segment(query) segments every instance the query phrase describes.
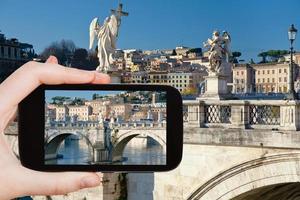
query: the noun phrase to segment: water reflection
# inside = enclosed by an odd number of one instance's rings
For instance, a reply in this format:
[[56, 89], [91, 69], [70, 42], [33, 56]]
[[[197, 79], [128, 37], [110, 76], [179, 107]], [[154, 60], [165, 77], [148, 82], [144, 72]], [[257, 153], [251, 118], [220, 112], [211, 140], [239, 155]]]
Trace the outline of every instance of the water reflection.
[[[129, 142], [124, 150], [123, 156], [125, 160], [120, 164], [128, 165], [132, 164], [133, 165], [166, 165], [166, 155], [162, 147], [156, 142], [152, 138], [147, 138], [146, 142], [142, 143], [139, 141], [139, 138], [135, 139], [135, 138]], [[61, 158], [57, 160], [57, 164], [82, 165], [90, 164], [92, 160], [92, 148], [88, 145], [84, 139], [75, 139], [71, 136], [66, 138], [59, 148], [58, 154]]]

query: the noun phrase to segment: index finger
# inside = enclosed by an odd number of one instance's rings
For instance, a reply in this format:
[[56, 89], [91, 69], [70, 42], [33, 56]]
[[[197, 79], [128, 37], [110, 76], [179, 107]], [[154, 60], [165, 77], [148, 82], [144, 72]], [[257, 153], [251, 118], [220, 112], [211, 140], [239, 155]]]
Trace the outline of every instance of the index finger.
[[60, 84], [82, 84], [86, 83], [101, 84], [109, 83], [110, 79], [108, 75], [102, 74], [92, 71], [88, 71], [70, 68], [64, 67], [58, 64], [46, 63], [44, 64], [31, 61], [27, 63], [17, 70], [3, 82], [0, 86], [0, 110], [1, 110], [13, 107], [17, 105], [29, 94], [41, 84], [55, 85]]

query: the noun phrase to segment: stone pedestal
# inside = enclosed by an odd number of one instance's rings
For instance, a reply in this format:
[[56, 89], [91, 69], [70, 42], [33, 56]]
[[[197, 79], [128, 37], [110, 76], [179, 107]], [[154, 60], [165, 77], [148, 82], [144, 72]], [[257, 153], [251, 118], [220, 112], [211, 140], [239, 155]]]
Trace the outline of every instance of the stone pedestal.
[[106, 73], [110, 76], [111, 80], [111, 83], [116, 84], [122, 83], [121, 82], [121, 74], [119, 72], [115, 71], [109, 71]]
[[97, 141], [95, 145], [94, 143], [93, 150], [93, 163], [98, 164], [102, 163], [102, 164], [111, 162], [109, 153], [110, 154], [109, 150], [105, 148], [103, 142], [101, 141]]
[[205, 79], [205, 90], [204, 94], [201, 95], [199, 99], [203, 100], [204, 99], [213, 99], [218, 100], [227, 99], [231, 96], [230, 95], [228, 92], [227, 81], [227, 77], [222, 75], [211, 75], [204, 77]]

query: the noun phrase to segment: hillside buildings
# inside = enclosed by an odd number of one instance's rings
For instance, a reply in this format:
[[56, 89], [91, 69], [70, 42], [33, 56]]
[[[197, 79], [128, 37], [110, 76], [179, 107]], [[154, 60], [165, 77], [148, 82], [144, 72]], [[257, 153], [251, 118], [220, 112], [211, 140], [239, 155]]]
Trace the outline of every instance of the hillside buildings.
[[[139, 94], [139, 92], [133, 92], [132, 94], [128, 93], [121, 95], [122, 97], [115, 95], [116, 96], [107, 97], [101, 96], [101, 98], [96, 98], [92, 100], [83, 100], [83, 104], [79, 105], [74, 105], [71, 101], [71, 105], [69, 102], [64, 102], [61, 104], [55, 104], [48, 102], [46, 105], [46, 119], [45, 119], [48, 123], [53, 122], [67, 122], [76, 123], [76, 121], [93, 122], [98, 122], [101, 118], [104, 120], [109, 120], [112, 118], [117, 122], [139, 122], [143, 120], [154, 123], [157, 122], [161, 122], [166, 119], [166, 102], [160, 96], [153, 93], [145, 96], [144, 94]], [[120, 101], [120, 98], [123, 98], [123, 101]]]
[[207, 75], [206, 68], [208, 64], [208, 59], [203, 57], [201, 48], [192, 48], [181, 46], [174, 49], [166, 50], [161, 50], [143, 51], [135, 49], [124, 50], [118, 50], [118, 58], [115, 62], [115, 67], [121, 71], [121, 79], [123, 83], [150, 84], [158, 84], [169, 85], [175, 87], [182, 93], [191, 88], [197, 91], [199, 83], [203, 81], [205, 76]]

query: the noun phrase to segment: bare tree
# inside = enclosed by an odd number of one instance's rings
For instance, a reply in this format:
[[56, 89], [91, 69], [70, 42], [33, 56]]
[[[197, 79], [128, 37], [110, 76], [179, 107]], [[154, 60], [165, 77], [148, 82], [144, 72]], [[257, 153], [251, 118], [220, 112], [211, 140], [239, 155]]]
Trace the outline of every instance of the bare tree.
[[40, 55], [40, 57], [44, 60], [45, 60], [51, 55], [53, 55], [57, 57], [59, 61], [60, 65], [61, 64], [67, 65], [74, 53], [76, 49], [76, 46], [73, 41], [69, 40], [62, 40], [59, 42], [53, 42], [47, 47], [44, 50]]

